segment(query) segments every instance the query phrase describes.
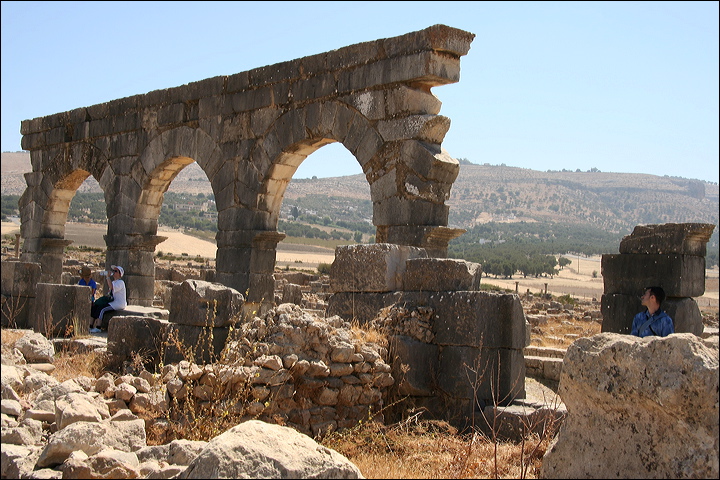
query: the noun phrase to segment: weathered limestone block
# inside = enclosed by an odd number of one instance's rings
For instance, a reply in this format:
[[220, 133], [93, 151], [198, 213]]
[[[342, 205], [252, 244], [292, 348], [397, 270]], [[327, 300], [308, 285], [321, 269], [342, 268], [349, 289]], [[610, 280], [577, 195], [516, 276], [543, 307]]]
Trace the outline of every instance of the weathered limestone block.
[[642, 295], [644, 287], [653, 286], [661, 286], [668, 297], [698, 297], [703, 295], [705, 290], [705, 258], [701, 256], [672, 254], [604, 254], [601, 261], [601, 270], [604, 282], [604, 294], [631, 294]]
[[434, 292], [425, 294], [412, 292], [404, 293], [402, 299], [407, 307], [426, 306], [431, 307], [435, 313], [432, 320], [435, 337], [434, 343], [444, 345], [521, 349], [525, 347], [525, 331], [526, 323], [520, 300], [516, 294], [501, 294], [477, 291], [460, 291], [458, 292]]
[[333, 292], [386, 292], [403, 290], [403, 277], [408, 259], [427, 257], [427, 253], [421, 248], [400, 245], [380, 243], [342, 246], [337, 247], [335, 253], [335, 259], [331, 267], [330, 284]]
[[394, 335], [389, 338], [389, 358], [393, 359], [392, 371], [397, 383], [398, 393], [402, 395], [419, 396], [430, 396], [434, 394], [437, 384], [439, 347], [435, 345], [424, 343], [407, 336]]
[[262, 478], [363, 478], [360, 470], [346, 458], [335, 451], [321, 446], [309, 437], [291, 428], [255, 420], [250, 420], [230, 429], [209, 441], [205, 447], [189, 464], [187, 469], [178, 478]]
[[655, 225], [639, 225], [635, 227], [632, 233], [621, 240], [619, 248], [620, 254], [676, 254], [702, 256], [706, 256], [706, 245], [715, 228], [714, 224], [694, 223], [670, 223]]
[[1, 266], [0, 273], [1, 278], [0, 287], [0, 291], [3, 295], [12, 296], [20, 296], [35, 297], [35, 285], [39, 282], [41, 273], [41, 267], [39, 263], [30, 262], [8, 261], [3, 261]]
[[1, 312], [0, 323], [3, 327], [26, 328], [30, 326], [29, 319], [31, 310], [36, 297], [35, 286], [40, 280], [42, 271], [40, 263], [12, 261], [4, 261], [1, 266], [0, 273], [1, 277], [0, 286]]
[[90, 322], [90, 312], [91, 306], [89, 298], [91, 292], [90, 287], [77, 285], [64, 285], [48, 283], [37, 283], [36, 288], [36, 296], [29, 320], [34, 330], [48, 337], [66, 337], [87, 334]]
[[221, 284], [195, 280], [186, 280], [172, 288], [170, 322], [184, 325], [199, 326], [227, 327], [239, 321], [244, 301], [243, 296], [236, 290]]
[[[603, 317], [601, 331], [625, 334], [630, 334], [634, 315], [646, 309], [641, 304], [638, 295], [604, 294], [601, 298], [601, 310]], [[677, 298], [667, 297], [661, 307], [673, 320], [676, 333], [692, 333], [698, 336], [702, 336], [704, 326], [701, 313], [696, 301], [692, 298]]]
[[112, 319], [108, 324], [107, 352], [113, 357], [113, 361], [118, 364], [132, 359], [133, 354], [139, 354], [153, 364], [158, 365], [161, 359], [160, 351], [162, 342], [166, 339], [166, 332], [169, 322], [165, 319], [161, 319], [145, 316], [119, 316]]
[[101, 328], [106, 330], [109, 329], [109, 324], [112, 319], [116, 317], [132, 316], [149, 317], [159, 319], [168, 320], [169, 316], [169, 310], [163, 308], [135, 305], [128, 305], [124, 310], [113, 310], [106, 312], [103, 316]]
[[404, 278], [404, 286], [406, 291], [474, 291], [479, 289], [482, 272], [482, 268], [480, 264], [463, 260], [430, 258], [423, 258], [419, 259], [409, 259], [406, 263], [406, 268]]
[[577, 339], [567, 350], [558, 391], [568, 411], [563, 427], [545, 455], [540, 474], [541, 478], [717, 478], [719, 473], [718, 376], [718, 351], [692, 334], [676, 334], [665, 337], [640, 338], [609, 333], [602, 333], [591, 337]]

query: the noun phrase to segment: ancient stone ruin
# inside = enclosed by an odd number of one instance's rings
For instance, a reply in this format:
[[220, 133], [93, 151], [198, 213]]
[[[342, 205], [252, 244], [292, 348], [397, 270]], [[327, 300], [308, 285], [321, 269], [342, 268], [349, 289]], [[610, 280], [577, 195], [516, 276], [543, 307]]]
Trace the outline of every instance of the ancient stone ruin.
[[[475, 35], [440, 25], [406, 35], [360, 44], [309, 57], [22, 122], [23, 147], [31, 152], [33, 172], [26, 175], [28, 187], [20, 201], [23, 244], [22, 257], [7, 274], [17, 281], [34, 271], [33, 288], [32, 310], [17, 311], [13, 321], [49, 335], [65, 336], [84, 333], [84, 287], [61, 284], [65, 221], [69, 204], [79, 185], [92, 174], [105, 193], [109, 221], [106, 263], [124, 265], [129, 305], [116, 322], [109, 321], [109, 353], [126, 361], [133, 352], [143, 352], [155, 365], [181, 361], [189, 355], [178, 347], [157, 347], [171, 337], [177, 345], [204, 346], [191, 358], [198, 363], [213, 363], [231, 338], [230, 330], [240, 316], [265, 312], [275, 305], [275, 248], [284, 235], [276, 231], [284, 190], [301, 161], [327, 143], [340, 142], [359, 160], [370, 186], [378, 244], [340, 249], [332, 278], [333, 301], [327, 315], [367, 325], [383, 307], [388, 315], [377, 320], [375, 325], [391, 334], [395, 373], [402, 376], [399, 394], [409, 396], [415, 405], [464, 425], [487, 405], [508, 403], [524, 396], [525, 321], [517, 296], [479, 293], [480, 265], [444, 259], [449, 241], [464, 231], [447, 227], [449, 194], [460, 165], [440, 148], [450, 120], [439, 115], [440, 103], [430, 91], [431, 87], [459, 81], [459, 58], [467, 53]], [[173, 285], [166, 310], [145, 312], [140, 309], [152, 307], [156, 274], [152, 254], [164, 238], [157, 235], [157, 222], [164, 192], [181, 169], [196, 160], [211, 182], [218, 208], [217, 269], [209, 275], [216, 284], [192, 280]], [[282, 297], [289, 299], [300, 292], [289, 284]], [[324, 352], [312, 361], [338, 363]], [[358, 309], [343, 310], [348, 299]], [[414, 326], [403, 326], [405, 312]], [[302, 421], [301, 430], [319, 422]], [[418, 314], [425, 323], [417, 333]], [[380, 379], [382, 389], [392, 384]]]
[[603, 316], [602, 331], [629, 334], [634, 315], [643, 310], [640, 299], [645, 287], [658, 286], [663, 288], [667, 296], [661, 307], [673, 318], [676, 333], [690, 332], [698, 336], [702, 335], [704, 327], [700, 310], [693, 297], [703, 296], [705, 289], [705, 265], [706, 245], [715, 228], [714, 224], [689, 223], [688, 224], [637, 225], [631, 234], [623, 238], [619, 247], [619, 254], [603, 254], [601, 267], [604, 284], [604, 293], [601, 300], [601, 309]]
[[330, 277], [333, 293], [328, 302], [327, 314], [358, 322], [361, 326], [370, 325], [388, 335], [393, 374], [398, 383], [397, 394], [405, 398], [401, 407], [408, 410], [423, 408], [432, 416], [446, 420], [462, 429], [471, 426], [472, 419], [478, 419], [485, 406], [508, 405], [516, 399], [525, 397], [525, 364], [523, 349], [527, 343], [525, 316], [518, 295], [490, 293], [479, 291], [482, 270], [479, 264], [462, 260], [432, 258], [421, 248], [384, 244], [337, 247]]
[[211, 182], [218, 212], [216, 281], [247, 294], [248, 304], [272, 304], [277, 243], [285, 237], [276, 230], [285, 188], [303, 159], [324, 145], [340, 141], [357, 159], [370, 185], [377, 242], [424, 247], [430, 256], [444, 256], [449, 241], [464, 231], [447, 228], [449, 191], [459, 171], [459, 163], [440, 148], [451, 121], [439, 114], [441, 104], [430, 88], [459, 81], [461, 57], [468, 53], [474, 34], [438, 24], [426, 29], [396, 37], [372, 41], [227, 76], [221, 76], [21, 122], [22, 148], [30, 151], [33, 172], [26, 174], [27, 188], [20, 200], [22, 261], [42, 264], [41, 282], [60, 282], [64, 247], [71, 243], [64, 236], [68, 207], [78, 187], [92, 174], [104, 192], [108, 215], [107, 264], [124, 265], [129, 304], [152, 306], [154, 279], [153, 253], [164, 238], [156, 233], [164, 193], [181, 168], [196, 161]]

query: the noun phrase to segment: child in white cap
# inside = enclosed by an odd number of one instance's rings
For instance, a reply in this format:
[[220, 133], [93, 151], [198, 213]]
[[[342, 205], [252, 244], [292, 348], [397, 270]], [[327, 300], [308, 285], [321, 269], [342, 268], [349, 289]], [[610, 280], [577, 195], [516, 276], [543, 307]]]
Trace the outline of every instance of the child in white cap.
[[102, 319], [105, 312], [112, 310], [123, 310], [127, 305], [125, 282], [121, 279], [124, 274], [124, 269], [120, 266], [112, 265], [106, 279], [108, 286], [108, 294], [97, 299], [93, 304], [91, 311], [91, 315], [93, 319], [89, 333], [101, 333]]

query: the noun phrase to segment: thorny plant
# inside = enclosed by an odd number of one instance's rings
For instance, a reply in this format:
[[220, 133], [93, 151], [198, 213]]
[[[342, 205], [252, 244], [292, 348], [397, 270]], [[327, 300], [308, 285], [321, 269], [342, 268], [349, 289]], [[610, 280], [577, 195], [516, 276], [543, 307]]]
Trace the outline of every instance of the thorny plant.
[[[480, 365], [480, 359], [477, 359], [472, 367], [464, 364], [468, 378], [473, 390], [475, 405], [482, 412], [480, 416], [483, 424], [478, 425], [474, 416], [475, 408], [473, 408], [472, 431], [460, 469], [459, 476], [464, 475], [475, 444], [479, 437], [486, 436], [492, 442], [493, 450], [494, 478], [500, 478], [499, 473], [500, 462], [498, 457], [499, 447], [504, 438], [503, 427], [508, 428], [501, 418], [512, 399], [510, 394], [518, 385], [516, 380], [506, 394], [501, 398], [500, 394], [501, 376], [501, 359], [498, 351], [496, 361], [496, 368], [491, 368], [492, 361], [488, 360], [484, 365]], [[557, 414], [560, 404], [559, 396], [555, 395], [550, 406], [520, 417], [520, 430], [518, 434], [520, 441], [519, 461], [520, 465], [520, 478], [526, 478], [532, 461], [541, 457], [544, 450], [554, 437], [563, 418]], [[489, 386], [491, 394], [490, 419], [488, 417], [484, 403], [478, 396], [478, 390], [486, 378], [489, 382]], [[543, 396], [543, 404], [547, 406], [547, 399]]]
[[7, 320], [7, 324], [8, 328], [17, 328], [18, 324], [18, 320], [26, 306], [28, 301], [28, 297], [16, 296], [11, 296], [5, 297], [3, 294], [1, 309], [3, 318]]

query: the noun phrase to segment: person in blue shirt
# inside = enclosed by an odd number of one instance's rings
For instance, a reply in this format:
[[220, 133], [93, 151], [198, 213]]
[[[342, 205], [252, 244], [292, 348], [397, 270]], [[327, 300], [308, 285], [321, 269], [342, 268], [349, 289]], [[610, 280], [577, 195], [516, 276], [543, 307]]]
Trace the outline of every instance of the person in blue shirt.
[[85, 285], [91, 287], [90, 301], [91, 305], [94, 302], [97, 289], [97, 285], [95, 281], [91, 277], [91, 269], [87, 266], [82, 266], [80, 273], [80, 279], [77, 285]]
[[675, 333], [673, 320], [668, 314], [661, 309], [661, 305], [665, 298], [665, 292], [661, 287], [656, 286], [652, 287], [646, 287], [644, 293], [640, 298], [642, 305], [646, 307], [646, 310], [635, 315], [632, 323], [631, 334], [638, 337], [657, 336], [664, 337], [670, 334]]

